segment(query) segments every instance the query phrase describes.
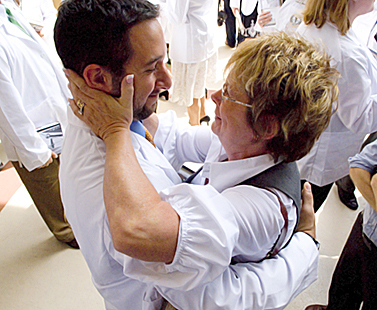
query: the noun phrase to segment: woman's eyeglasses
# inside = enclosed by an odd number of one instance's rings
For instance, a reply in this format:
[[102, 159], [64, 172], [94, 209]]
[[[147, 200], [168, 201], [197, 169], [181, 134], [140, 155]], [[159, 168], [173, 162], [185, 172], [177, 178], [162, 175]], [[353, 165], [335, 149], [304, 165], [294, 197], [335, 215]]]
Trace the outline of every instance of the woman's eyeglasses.
[[222, 97], [222, 100], [228, 100], [235, 103], [248, 107], [251, 107], [252, 105], [248, 103], [244, 103], [228, 97], [224, 95], [224, 90], [223, 88], [221, 93]]

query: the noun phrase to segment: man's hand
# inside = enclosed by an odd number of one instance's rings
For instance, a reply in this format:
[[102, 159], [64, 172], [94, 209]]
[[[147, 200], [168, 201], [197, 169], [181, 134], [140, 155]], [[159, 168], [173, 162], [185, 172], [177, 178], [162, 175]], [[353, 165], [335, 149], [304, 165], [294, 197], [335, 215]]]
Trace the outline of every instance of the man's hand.
[[309, 235], [315, 239], [316, 237], [315, 219], [314, 206], [313, 208], [314, 202], [310, 184], [307, 182], [305, 182], [302, 192], [302, 200], [301, 204], [302, 204], [300, 217], [299, 222], [297, 227], [297, 231], [300, 231], [305, 233]]
[[47, 167], [52, 163], [54, 158], [56, 158], [54, 159], [58, 158], [58, 155], [56, 153], [52, 152], [51, 155], [51, 156], [46, 163], [35, 169], [41, 169]]

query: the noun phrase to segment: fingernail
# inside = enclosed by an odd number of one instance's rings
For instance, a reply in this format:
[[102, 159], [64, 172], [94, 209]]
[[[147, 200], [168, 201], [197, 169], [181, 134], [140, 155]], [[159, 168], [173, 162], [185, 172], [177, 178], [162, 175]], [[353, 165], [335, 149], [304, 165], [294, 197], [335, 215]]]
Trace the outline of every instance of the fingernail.
[[305, 190], [307, 190], [307, 191], [311, 192], [311, 187], [309, 183], [307, 182], [304, 183]]
[[126, 82], [129, 84], [133, 84], [134, 74], [129, 74], [131, 75], [127, 75], [126, 78]]
[[65, 68], [63, 68], [63, 71], [66, 77], [70, 76], [69, 75], [68, 70]]

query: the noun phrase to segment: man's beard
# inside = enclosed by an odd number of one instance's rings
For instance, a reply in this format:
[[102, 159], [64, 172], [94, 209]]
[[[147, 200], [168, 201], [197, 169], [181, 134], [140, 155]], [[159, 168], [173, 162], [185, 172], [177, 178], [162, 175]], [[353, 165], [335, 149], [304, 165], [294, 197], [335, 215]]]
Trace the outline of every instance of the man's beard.
[[[135, 107], [134, 103], [133, 105], [133, 119], [136, 120], [143, 120], [147, 118], [154, 112], [155, 112], [155, 108], [157, 103], [157, 100], [155, 104], [154, 104], [149, 108], [148, 109], [145, 103], [142, 107], [136, 108]], [[110, 94], [118, 99], [121, 95], [121, 82], [123, 78], [122, 76], [120, 77], [113, 76], [113, 90]]]
[[156, 103], [149, 108], [145, 105], [139, 108], [133, 108], [133, 119], [136, 120], [143, 120], [149, 117], [154, 111], [156, 104]]

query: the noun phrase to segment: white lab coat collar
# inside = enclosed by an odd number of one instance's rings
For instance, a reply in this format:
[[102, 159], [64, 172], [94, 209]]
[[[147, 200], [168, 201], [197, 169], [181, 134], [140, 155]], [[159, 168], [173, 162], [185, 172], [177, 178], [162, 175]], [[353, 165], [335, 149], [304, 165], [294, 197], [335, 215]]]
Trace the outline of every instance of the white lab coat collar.
[[[0, 27], [3, 26], [8, 34], [9, 34], [13, 36], [18, 37], [21, 39], [31, 40], [32, 38], [35, 39], [34, 35], [38, 35], [33, 33], [30, 30], [30, 25], [28, 24], [25, 25], [24, 21], [19, 17], [18, 10], [19, 10], [15, 5], [14, 3], [7, 1], [2, 0], [0, 7], [0, 14], [1, 18], [0, 21]], [[16, 28], [18, 27], [14, 25], [10, 22], [6, 22], [8, 21], [8, 16], [6, 12], [5, 7], [6, 7], [10, 10], [17, 21], [29, 35], [29, 36], [24, 33], [24, 32]]]
[[[61, 67], [59, 64], [60, 59], [55, 55], [50, 52], [46, 44], [42, 39], [27, 21], [20, 10], [13, 1], [1, 0], [0, 9], [0, 27], [4, 27], [5, 31], [9, 34], [22, 40], [30, 42], [34, 40], [41, 45], [45, 53], [49, 59], [58, 79], [62, 91], [66, 97], [70, 97], [70, 92], [66, 86], [68, 82], [63, 74], [61, 74]], [[5, 10], [4, 3], [7, 8], [9, 8], [19, 24], [27, 31], [28, 35], [21, 31], [14, 25], [8, 21], [8, 16]]]

